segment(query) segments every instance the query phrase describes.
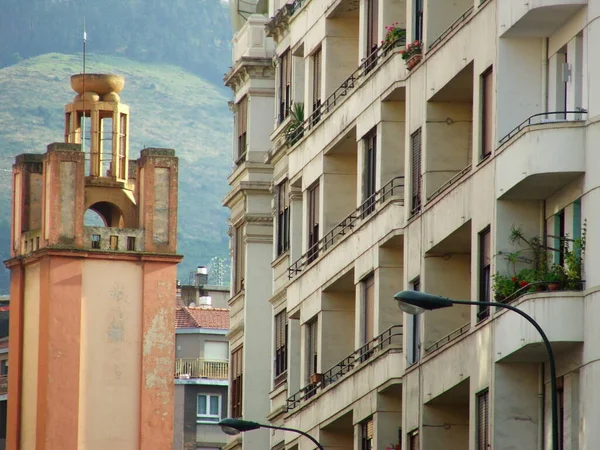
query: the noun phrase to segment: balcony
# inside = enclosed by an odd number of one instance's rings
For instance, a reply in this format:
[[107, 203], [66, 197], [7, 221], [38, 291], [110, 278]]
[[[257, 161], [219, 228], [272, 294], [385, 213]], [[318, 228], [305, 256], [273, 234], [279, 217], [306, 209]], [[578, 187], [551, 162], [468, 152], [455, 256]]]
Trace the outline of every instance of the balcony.
[[84, 247], [89, 249], [105, 251], [134, 251], [139, 252], [144, 251], [144, 231], [141, 229], [109, 227], [86, 227], [84, 229]]
[[497, 151], [496, 178], [496, 195], [497, 199], [524, 200], [539, 200], [547, 198], [570, 183], [585, 172], [585, 125], [586, 111], [568, 111], [536, 114], [530, 117], [500, 140], [500, 147]]
[[[526, 294], [512, 304], [535, 319], [547, 335], [555, 353], [571, 349], [584, 341], [584, 297], [582, 292], [569, 291], [543, 292]], [[494, 337], [496, 362], [522, 362], [547, 361], [547, 353], [540, 335], [532, 325], [520, 316], [510, 311], [499, 311], [495, 317]]]
[[404, 177], [395, 177], [363, 203], [310, 248], [297, 260], [288, 268], [288, 277], [291, 279], [304, 270], [322, 255], [332, 248], [345, 237], [351, 234], [363, 224], [371, 219], [383, 206], [388, 201], [394, 199], [400, 199], [403, 205], [404, 191]]
[[587, 0], [507, 0], [499, 3], [499, 16], [498, 20], [499, 26], [499, 35], [503, 37], [546, 37], [550, 36], [555, 32], [572, 16], [580, 9], [589, 3]]
[[233, 52], [233, 61], [237, 62], [244, 58], [252, 59], [255, 58], [272, 58], [274, 51], [274, 45], [273, 40], [265, 36], [264, 29], [269, 19], [262, 16], [256, 15], [252, 15], [235, 35], [232, 40]]
[[175, 361], [175, 378], [186, 380], [189, 379], [205, 379], [228, 380], [228, 361], [212, 360], [208, 360], [201, 358], [177, 358]]
[[399, 382], [404, 366], [404, 358], [402, 352], [402, 325], [396, 325], [391, 327], [369, 343], [349, 355], [337, 364], [322, 374], [316, 374], [317, 382], [306, 386], [287, 399], [288, 416], [285, 424], [293, 427], [295, 422], [302, 423], [305, 429], [309, 429], [321, 423], [349, 406], [371, 392], [385, 385], [389, 385], [392, 380]]

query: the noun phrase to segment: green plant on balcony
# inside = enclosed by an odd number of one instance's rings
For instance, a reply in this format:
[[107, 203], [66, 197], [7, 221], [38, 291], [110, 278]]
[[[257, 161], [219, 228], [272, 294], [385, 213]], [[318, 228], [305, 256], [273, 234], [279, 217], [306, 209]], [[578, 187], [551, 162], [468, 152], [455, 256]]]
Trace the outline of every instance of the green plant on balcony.
[[304, 119], [304, 103], [293, 103], [290, 112], [290, 121], [287, 126], [285, 130], [286, 141], [289, 145], [293, 145], [297, 142], [303, 137], [304, 133], [303, 125]]
[[405, 41], [406, 35], [406, 30], [402, 28], [398, 27], [398, 22], [394, 22], [391, 26], [385, 26], [386, 32], [384, 39], [381, 42], [382, 45], [389, 46], [395, 46], [399, 45]]
[[416, 39], [414, 42], [407, 44], [406, 49], [401, 51], [402, 59], [406, 61], [406, 65], [408, 70], [410, 70], [420, 62], [422, 57], [422, 42]]

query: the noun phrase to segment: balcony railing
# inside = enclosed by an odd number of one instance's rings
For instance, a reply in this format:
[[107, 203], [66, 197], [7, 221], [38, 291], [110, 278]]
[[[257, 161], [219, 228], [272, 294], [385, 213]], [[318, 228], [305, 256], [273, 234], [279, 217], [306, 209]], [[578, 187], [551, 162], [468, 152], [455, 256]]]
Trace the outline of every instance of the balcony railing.
[[351, 91], [357, 86], [359, 81], [374, 69], [378, 62], [389, 54], [392, 49], [405, 45], [405, 38], [400, 38], [393, 42], [382, 44], [374, 50], [346, 80], [323, 102], [296, 128], [286, 136], [288, 144], [292, 145], [299, 141], [304, 135], [308, 131], [316, 125], [330, 112], [338, 105], [342, 103], [347, 95]]
[[320, 253], [335, 245], [344, 236], [353, 232], [353, 230], [364, 222], [377, 210], [377, 206], [394, 197], [400, 197], [403, 201], [404, 193], [404, 177], [400, 176], [394, 178], [360, 205], [360, 206], [337, 225], [315, 244], [311, 247], [297, 260], [288, 268], [288, 278], [292, 279], [297, 273], [302, 271], [307, 265], [317, 259]]
[[456, 339], [465, 333], [470, 329], [470, 322], [455, 330], [434, 343], [430, 346], [425, 349], [425, 353], [429, 353], [434, 351], [445, 345], [450, 342]]
[[177, 358], [175, 361], [175, 377], [182, 379], [195, 379], [200, 378], [221, 379], [228, 380], [228, 361], [220, 360], [208, 360], [200, 358]]
[[502, 145], [507, 142], [524, 128], [533, 125], [537, 125], [549, 123], [572, 121], [582, 121], [587, 119], [587, 110], [583, 109], [573, 111], [561, 111], [538, 113], [531, 116], [525, 120], [512, 130], [499, 141], [499, 145]]
[[337, 364], [319, 376], [320, 381], [305, 386], [296, 393], [287, 399], [287, 411], [296, 408], [299, 404], [315, 395], [318, 391], [336, 383], [352, 371], [365, 363], [374, 359], [386, 349], [392, 347], [402, 349], [402, 325], [394, 325], [375, 338], [371, 341], [349, 355]]
[[0, 378], [0, 395], [7, 394], [8, 388], [8, 375], [1, 375]]
[[431, 50], [441, 42], [455, 29], [468, 17], [471, 15], [474, 9], [474, 6], [472, 6], [468, 9], [458, 18], [437, 38], [433, 41], [431, 45], [429, 45], [428, 50]]
[[428, 197], [428, 201], [432, 200], [444, 191], [454, 184], [466, 174], [471, 171], [472, 166], [470, 163], [469, 165], [456, 174], [446, 182], [443, 184], [435, 191]]

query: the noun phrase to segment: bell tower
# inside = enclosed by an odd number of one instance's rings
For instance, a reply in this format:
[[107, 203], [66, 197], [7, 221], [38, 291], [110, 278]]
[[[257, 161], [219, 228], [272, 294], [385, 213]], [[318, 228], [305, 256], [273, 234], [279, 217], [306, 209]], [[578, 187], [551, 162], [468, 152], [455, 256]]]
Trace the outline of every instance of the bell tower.
[[[178, 162], [173, 149], [145, 148], [137, 160], [129, 160], [129, 108], [119, 100], [125, 81], [122, 76], [107, 74], [87, 74], [70, 77], [76, 96], [65, 108], [64, 143], [51, 143], [44, 154], [24, 154], [17, 156], [13, 167], [11, 258], [5, 263], [11, 272], [11, 304], [7, 450], [114, 449], [133, 450], [172, 448], [173, 416], [174, 323], [173, 301], [176, 287], [176, 264], [182, 259], [177, 253], [177, 204]], [[83, 220], [88, 209], [98, 214], [103, 225], [88, 226]]]

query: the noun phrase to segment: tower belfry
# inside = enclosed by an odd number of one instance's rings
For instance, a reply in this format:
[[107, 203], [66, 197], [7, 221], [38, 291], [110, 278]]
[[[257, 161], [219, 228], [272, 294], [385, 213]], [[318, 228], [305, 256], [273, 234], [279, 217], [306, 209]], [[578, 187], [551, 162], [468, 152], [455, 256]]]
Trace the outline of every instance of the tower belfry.
[[[86, 176], [109, 178], [118, 181], [127, 181], [129, 150], [128, 146], [129, 110], [128, 106], [120, 102], [119, 94], [124, 86], [124, 78], [118, 75], [104, 74], [83, 74], [71, 76], [71, 86], [77, 94], [72, 103], [65, 106], [65, 143], [83, 144], [83, 148], [86, 152]], [[88, 119], [89, 126], [85, 130], [82, 124], [84, 117]]]
[[[7, 437], [7, 450], [107, 449], [136, 450], [172, 448], [173, 427], [174, 303], [176, 289], [177, 241], [177, 204], [178, 162], [173, 149], [145, 148], [136, 161], [128, 158], [129, 109], [118, 97], [125, 84], [123, 77], [107, 74], [74, 75], [70, 82], [77, 95], [65, 109], [65, 142], [49, 144], [44, 154], [20, 154], [13, 165], [11, 257], [5, 264], [11, 271], [10, 297], [11, 303]], [[90, 209], [101, 217], [104, 226], [87, 226], [83, 216]]]

